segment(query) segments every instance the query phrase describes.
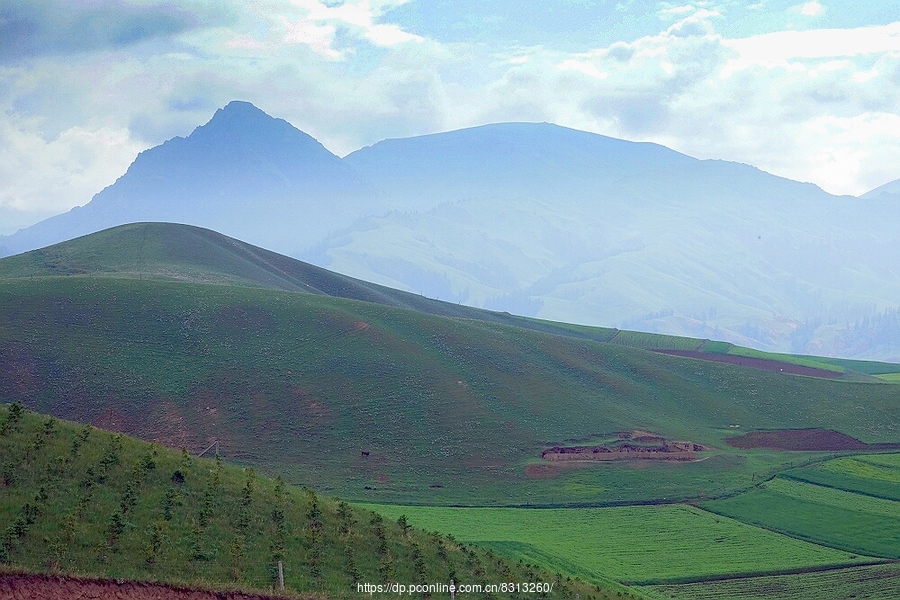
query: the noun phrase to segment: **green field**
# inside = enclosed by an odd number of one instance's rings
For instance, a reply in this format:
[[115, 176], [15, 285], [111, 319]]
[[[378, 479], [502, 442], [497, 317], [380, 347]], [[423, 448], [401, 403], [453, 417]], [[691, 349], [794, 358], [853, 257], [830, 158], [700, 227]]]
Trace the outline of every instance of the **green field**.
[[891, 500], [900, 501], [900, 464], [891, 464], [891, 458], [900, 457], [897, 453], [892, 455], [865, 455], [832, 460], [814, 468], [794, 469], [785, 474], [788, 478], [824, 486]]
[[698, 350], [705, 340], [680, 336], [655, 334], [622, 330], [609, 340], [609, 343], [648, 350]]
[[784, 478], [778, 477], [749, 492], [733, 498], [705, 503], [703, 507], [714, 512], [804, 539], [853, 552], [888, 558], [900, 558], [900, 502]]
[[900, 597], [900, 563], [885, 564], [789, 575], [746, 578], [678, 585], [665, 585], [642, 588], [654, 598], [686, 600], [719, 600], [723, 599], [766, 600], [811, 600], [856, 598], [887, 599]]
[[850, 564], [872, 560], [861, 556], [797, 540], [685, 505], [644, 506], [594, 509], [533, 509], [422, 507], [387, 505], [364, 505], [393, 519], [405, 514], [411, 523], [422, 528], [450, 533], [459, 540], [478, 543], [527, 560], [537, 560], [543, 555], [547, 567], [595, 581], [613, 580], [635, 585], [690, 581], [741, 574], [754, 574], [803, 568]]

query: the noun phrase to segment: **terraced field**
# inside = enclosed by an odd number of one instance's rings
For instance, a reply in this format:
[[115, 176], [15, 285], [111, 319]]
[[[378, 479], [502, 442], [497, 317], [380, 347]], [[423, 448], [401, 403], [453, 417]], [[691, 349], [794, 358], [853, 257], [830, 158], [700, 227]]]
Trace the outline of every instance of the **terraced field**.
[[887, 564], [787, 575], [745, 578], [677, 585], [664, 585], [642, 588], [651, 598], [687, 600], [721, 600], [730, 598], [748, 600], [808, 600], [866, 598], [873, 599], [900, 598], [900, 563]]
[[[730, 499], [709, 502], [702, 505], [705, 509], [800, 538], [853, 552], [895, 559], [900, 558], [900, 501], [895, 499], [900, 492], [900, 482], [891, 480], [896, 476], [891, 464], [895, 458], [882, 459], [887, 465], [868, 464], [864, 460], [843, 458], [828, 462], [815, 469], [804, 469], [789, 473], [793, 478], [777, 477], [749, 492]], [[866, 477], [859, 474], [875, 475]]]
[[900, 501], [900, 465], [892, 465], [890, 459], [899, 455], [871, 455], [867, 456], [848, 457], [832, 460], [816, 468], [794, 469], [784, 475], [793, 479], [824, 486], [891, 500]]
[[644, 506], [594, 509], [533, 509], [422, 507], [383, 505], [364, 505], [394, 520], [404, 513], [412, 524], [426, 529], [448, 532], [461, 541], [472, 542], [569, 574], [600, 582], [612, 580], [632, 585], [647, 585], [665, 582], [682, 582], [729, 576], [777, 572], [870, 562], [870, 558], [798, 540], [685, 505]]

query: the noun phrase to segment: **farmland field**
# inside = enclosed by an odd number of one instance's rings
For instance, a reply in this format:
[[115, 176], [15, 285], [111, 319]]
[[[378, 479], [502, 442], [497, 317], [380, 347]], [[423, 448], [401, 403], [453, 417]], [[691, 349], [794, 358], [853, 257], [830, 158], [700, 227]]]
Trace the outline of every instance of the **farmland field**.
[[900, 501], [900, 465], [891, 465], [891, 459], [900, 455], [867, 455], [834, 459], [814, 468], [793, 469], [785, 476], [801, 481], [876, 497]]
[[688, 584], [654, 586], [641, 589], [653, 597], [683, 600], [707, 600], [731, 598], [769, 600], [820, 600], [824, 598], [860, 598], [883, 599], [900, 597], [900, 563], [885, 564], [789, 575], [769, 576], [702, 582]]
[[670, 505], [585, 509], [533, 509], [422, 507], [387, 505], [364, 505], [393, 519], [405, 514], [414, 526], [450, 533], [463, 542], [475, 542], [529, 561], [549, 556], [555, 561], [542, 566], [598, 582], [610, 579], [632, 585], [689, 581], [740, 574], [757, 574], [815, 567], [846, 565], [870, 561], [865, 557], [801, 541], [685, 505]]
[[843, 366], [833, 364], [825, 361], [821, 361], [816, 357], [781, 354], [762, 351], [744, 347], [735, 346], [728, 350], [728, 354], [736, 356], [774, 360], [791, 364], [840, 373], [845, 371]]
[[655, 334], [632, 331], [620, 330], [617, 334], [610, 339], [609, 343], [650, 350], [696, 350], [702, 345], [705, 340], [680, 336]]
[[889, 558], [900, 558], [900, 502], [778, 477], [749, 492], [733, 498], [705, 503], [703, 507], [714, 512], [822, 544], [855, 552]]

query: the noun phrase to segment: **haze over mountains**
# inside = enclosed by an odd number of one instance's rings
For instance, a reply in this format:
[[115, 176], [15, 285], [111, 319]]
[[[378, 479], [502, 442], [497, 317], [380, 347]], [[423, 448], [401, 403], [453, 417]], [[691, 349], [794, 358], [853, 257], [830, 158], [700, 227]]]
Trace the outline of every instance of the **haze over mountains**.
[[84, 206], [0, 239], [0, 255], [22, 252], [126, 222], [167, 221], [198, 225], [353, 276], [431, 297], [554, 320], [720, 339], [764, 349], [877, 359], [900, 358], [900, 201], [891, 183], [860, 198], [831, 196], [815, 186], [776, 177], [742, 164], [692, 158], [655, 144], [628, 142], [548, 124], [507, 123], [379, 143], [339, 159], [307, 135], [243, 102], [232, 102], [187, 138], [176, 138], [140, 154], [126, 174]]

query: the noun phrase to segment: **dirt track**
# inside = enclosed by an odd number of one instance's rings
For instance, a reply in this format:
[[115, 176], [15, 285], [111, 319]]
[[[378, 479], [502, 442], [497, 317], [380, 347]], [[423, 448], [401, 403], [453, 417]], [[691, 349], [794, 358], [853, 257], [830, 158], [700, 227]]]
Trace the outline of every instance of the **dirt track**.
[[113, 580], [95, 580], [58, 576], [40, 575], [0, 574], [0, 600], [145, 600], [272, 600], [283, 597], [246, 594], [235, 592], [213, 592], [166, 586], [158, 584], [135, 582], [124, 582], [120, 584]]

